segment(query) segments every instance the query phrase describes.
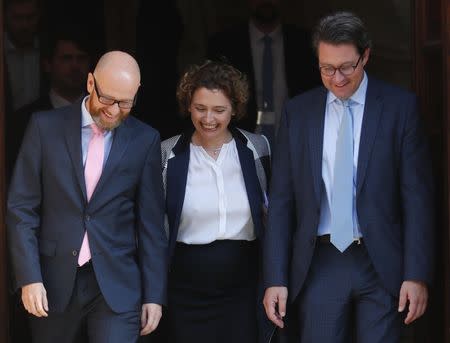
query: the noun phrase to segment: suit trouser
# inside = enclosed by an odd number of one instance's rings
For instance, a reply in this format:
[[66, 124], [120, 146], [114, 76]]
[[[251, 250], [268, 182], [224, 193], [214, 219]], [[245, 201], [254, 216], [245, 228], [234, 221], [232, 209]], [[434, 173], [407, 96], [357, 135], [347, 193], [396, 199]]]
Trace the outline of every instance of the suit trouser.
[[348, 343], [352, 342], [363, 343], [399, 343], [401, 334], [402, 319], [398, 312], [398, 299], [390, 294], [382, 285], [370, 259], [364, 244], [354, 243], [341, 254], [332, 244], [320, 242], [318, 240], [309, 273], [298, 299], [300, 343]]
[[[33, 316], [30, 317], [33, 340], [36, 343], [70, 343], [74, 342], [107, 343], [130, 343], [138, 341], [140, 326], [140, 311], [135, 311], [120, 313], [115, 313], [110, 309], [101, 293], [91, 264], [90, 263], [78, 269], [73, 293], [69, 304], [64, 313], [57, 313], [49, 312], [49, 316], [45, 318], [40, 318]], [[83, 330], [85, 328], [84, 333], [80, 335]], [[87, 340], [83, 335], [87, 336]]]

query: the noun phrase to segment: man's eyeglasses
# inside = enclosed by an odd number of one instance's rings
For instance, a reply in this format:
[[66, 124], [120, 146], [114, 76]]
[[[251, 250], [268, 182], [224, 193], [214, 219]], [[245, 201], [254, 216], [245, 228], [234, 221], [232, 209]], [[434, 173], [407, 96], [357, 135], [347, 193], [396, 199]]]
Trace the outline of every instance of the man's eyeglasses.
[[116, 100], [106, 96], [102, 95], [101, 94], [98, 89], [94, 75], [92, 74], [94, 82], [94, 89], [97, 95], [99, 102], [105, 105], [111, 106], [117, 103], [120, 109], [130, 109], [135, 105], [136, 101], [136, 95], [133, 100]]
[[332, 66], [323, 66], [319, 67], [320, 73], [326, 76], [334, 76], [338, 69], [340, 73], [345, 76], [349, 76], [354, 72], [358, 65], [363, 55], [360, 55], [355, 65], [350, 64], [352, 63], [347, 63], [340, 66], [340, 67], [336, 68]]

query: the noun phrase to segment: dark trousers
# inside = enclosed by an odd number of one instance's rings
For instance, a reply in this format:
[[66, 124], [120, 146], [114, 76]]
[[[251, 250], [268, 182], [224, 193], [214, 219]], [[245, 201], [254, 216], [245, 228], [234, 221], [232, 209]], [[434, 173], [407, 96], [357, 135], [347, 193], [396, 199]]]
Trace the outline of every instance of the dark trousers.
[[390, 294], [382, 285], [376, 273], [363, 242], [359, 245], [354, 243], [343, 253], [339, 252], [332, 244], [318, 242], [307, 279], [298, 299], [299, 342], [304, 343], [399, 343], [402, 325], [402, 319], [397, 310], [398, 306], [398, 298]]
[[[105, 301], [101, 293], [91, 263], [78, 269], [75, 285], [71, 300], [65, 312], [61, 313], [54, 313], [50, 312], [48, 318], [39, 318], [32, 315], [30, 319], [33, 339], [35, 343], [64, 343], [81, 342], [79, 341], [94, 343], [132, 343], [138, 340], [140, 328], [140, 311], [135, 311], [123, 313], [116, 313], [111, 310]], [[82, 332], [86, 336], [84, 340], [80, 335]]]

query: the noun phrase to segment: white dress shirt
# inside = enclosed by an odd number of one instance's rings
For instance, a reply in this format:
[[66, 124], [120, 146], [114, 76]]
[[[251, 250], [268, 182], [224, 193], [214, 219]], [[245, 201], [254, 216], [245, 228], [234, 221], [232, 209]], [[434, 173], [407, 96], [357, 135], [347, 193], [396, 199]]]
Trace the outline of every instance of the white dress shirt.
[[190, 143], [190, 156], [184, 202], [181, 215], [177, 241], [189, 244], [207, 244], [217, 240], [254, 240], [255, 236], [253, 223], [248, 199], [235, 141], [231, 141], [223, 145], [216, 161], [200, 146]]
[[[342, 104], [332, 92], [328, 92], [327, 99], [325, 117], [323, 143], [322, 177], [325, 187], [326, 194], [322, 194], [321, 201], [321, 213], [318, 231], [318, 235], [330, 234], [331, 217], [330, 206], [333, 193], [334, 166], [335, 160], [336, 144], [340, 125], [344, 111]], [[364, 73], [363, 79], [357, 90], [350, 98], [353, 102], [351, 107], [353, 123], [353, 159], [354, 163], [353, 182], [353, 224], [354, 237], [362, 237], [359, 225], [356, 207], [356, 183], [359, 147], [364, 110], [367, 87], [368, 82], [367, 75]]]
[[[278, 26], [275, 30], [268, 34], [272, 39], [273, 73], [273, 81], [275, 122], [275, 132], [277, 132], [281, 116], [282, 107], [288, 96], [288, 91], [285, 70], [285, 65], [284, 46], [283, 35], [281, 26]], [[251, 20], [249, 23], [249, 30], [251, 46], [253, 65], [255, 80], [256, 101], [258, 110], [263, 110], [263, 77], [262, 73], [264, 44], [263, 38], [266, 34], [260, 31], [256, 27]]]

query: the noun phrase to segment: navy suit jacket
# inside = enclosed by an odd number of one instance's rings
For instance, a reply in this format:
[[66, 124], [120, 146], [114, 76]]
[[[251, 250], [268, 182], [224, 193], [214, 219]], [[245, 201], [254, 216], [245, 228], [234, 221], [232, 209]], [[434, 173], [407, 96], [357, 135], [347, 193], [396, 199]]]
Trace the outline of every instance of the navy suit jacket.
[[71, 296], [75, 280], [78, 256], [85, 230], [88, 232], [93, 268], [101, 291], [106, 301], [114, 312], [139, 311], [142, 303], [164, 303], [166, 298], [167, 240], [163, 229], [164, 213], [163, 190], [160, 169], [161, 160], [159, 135], [155, 130], [130, 116], [115, 130], [112, 146], [100, 179], [89, 202], [87, 202], [81, 148], [81, 101], [71, 106], [34, 114], [31, 119], [17, 160], [9, 191], [7, 220], [9, 244], [16, 288], [35, 282], [43, 282], [47, 292], [50, 311], [64, 311]]
[[[403, 280], [415, 280], [430, 283], [432, 279], [434, 247], [434, 210], [433, 181], [429, 154], [417, 108], [415, 95], [369, 77], [361, 134], [357, 171], [356, 204], [360, 227], [368, 253], [384, 287], [397, 297]], [[269, 225], [264, 242], [264, 269], [265, 287], [285, 285], [289, 287], [289, 300], [293, 301], [301, 289], [307, 275], [313, 255], [319, 222], [321, 197], [323, 192], [322, 165], [324, 122], [327, 93], [326, 89], [321, 87], [293, 98], [285, 107], [274, 159], [269, 210]]]
[[[247, 75], [250, 89], [250, 96], [247, 108], [247, 114], [239, 123], [239, 127], [252, 132], [255, 130], [256, 124], [257, 110], [254, 80], [255, 80], [248, 23], [244, 23], [226, 31], [217, 33], [208, 40], [207, 57], [211, 59], [221, 59], [225, 57], [229, 63]], [[284, 50], [285, 68], [285, 74], [289, 98], [320, 85], [320, 78], [316, 69], [317, 63], [313, 51], [309, 32], [300, 28], [287, 24], [282, 24]]]

